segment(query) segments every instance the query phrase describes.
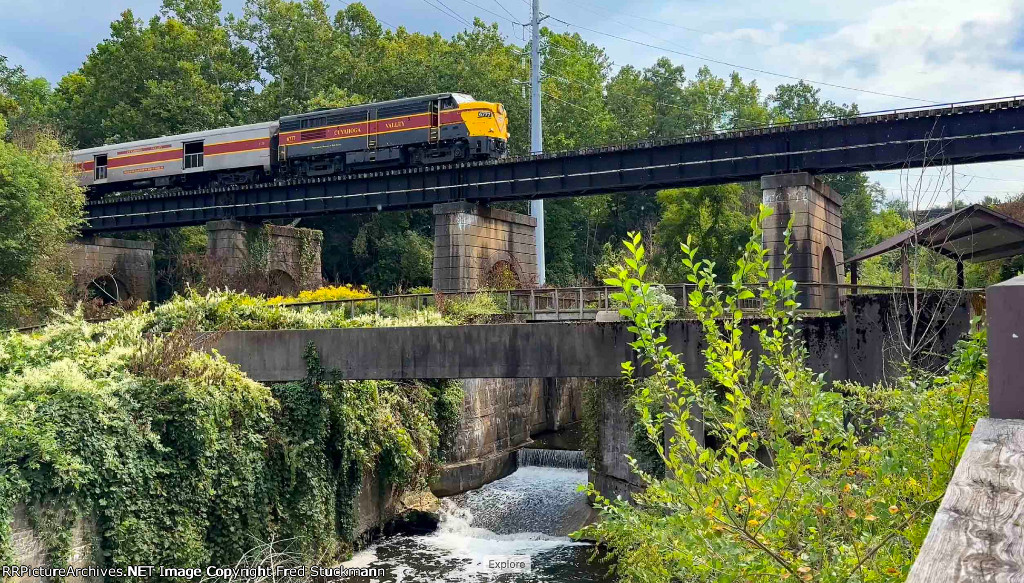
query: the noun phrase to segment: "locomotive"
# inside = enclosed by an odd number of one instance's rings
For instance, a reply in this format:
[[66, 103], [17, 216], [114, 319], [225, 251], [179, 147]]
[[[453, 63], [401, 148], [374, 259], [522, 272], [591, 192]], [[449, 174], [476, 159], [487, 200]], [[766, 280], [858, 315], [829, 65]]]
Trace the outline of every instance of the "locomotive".
[[459, 93], [443, 93], [284, 116], [276, 121], [197, 132], [77, 150], [72, 153], [80, 184], [93, 194], [159, 187], [199, 188], [251, 184], [282, 179], [336, 175], [378, 169], [424, 166], [434, 164], [506, 157], [508, 132], [506, 111], [501, 103], [477, 101], [471, 96]]

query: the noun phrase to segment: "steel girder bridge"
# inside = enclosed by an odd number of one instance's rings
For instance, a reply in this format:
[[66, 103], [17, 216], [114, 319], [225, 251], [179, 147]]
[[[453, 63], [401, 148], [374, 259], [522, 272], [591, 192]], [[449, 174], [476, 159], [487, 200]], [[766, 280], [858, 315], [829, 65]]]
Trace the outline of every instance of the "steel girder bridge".
[[947, 105], [769, 127], [689, 136], [680, 138], [468, 163], [259, 184], [241, 187], [139, 192], [92, 201], [87, 206], [85, 234], [194, 225], [227, 218], [253, 220], [423, 208], [439, 203], [462, 200], [483, 203], [699, 186], [755, 180], [765, 175], [794, 172], [831, 173], [897, 169], [936, 165], [977, 163], [1024, 158], [1024, 97], [995, 101]]

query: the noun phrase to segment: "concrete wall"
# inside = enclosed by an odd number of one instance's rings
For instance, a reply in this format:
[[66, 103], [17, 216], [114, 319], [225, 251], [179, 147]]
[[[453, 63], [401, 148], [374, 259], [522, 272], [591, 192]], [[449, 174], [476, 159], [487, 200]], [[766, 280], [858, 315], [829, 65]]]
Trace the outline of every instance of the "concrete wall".
[[116, 280], [118, 285], [126, 289], [128, 297], [144, 301], [152, 299], [155, 294], [155, 278], [153, 256], [154, 244], [150, 242], [99, 237], [90, 237], [77, 240], [69, 244], [75, 284], [85, 288], [92, 280], [105, 276], [111, 276]]
[[[12, 546], [15, 565], [34, 566], [47, 566], [48, 562], [45, 546], [38, 530], [32, 526], [27, 507], [22, 504], [14, 508], [12, 528]], [[72, 530], [71, 555], [68, 565], [75, 567], [84, 567], [99, 564], [101, 557], [95, 522], [83, 519], [76, 522]], [[35, 583], [41, 579], [28, 577], [13, 577], [12, 583]], [[69, 577], [64, 580], [70, 583], [102, 580], [77, 577]]]
[[[799, 283], [843, 283], [845, 276], [842, 239], [842, 198], [827, 185], [808, 173], [764, 176], [761, 181], [764, 204], [772, 208], [775, 213], [764, 223], [763, 244], [768, 249], [769, 275], [773, 280], [783, 273], [782, 262], [785, 255], [785, 230], [792, 219], [792, 258], [791, 277]], [[839, 310], [838, 297], [833, 289], [810, 287], [801, 293], [800, 301], [805, 308]], [[833, 274], [835, 279], [829, 282]]]
[[876, 294], [847, 297], [844, 332], [847, 339], [847, 379], [869, 386], [898, 376], [903, 372], [902, 364], [910, 359], [916, 368], [938, 371], [944, 366], [957, 341], [970, 330], [970, 321], [975, 314], [972, 294], [960, 290], [949, 290], [942, 292], [918, 295], [916, 302], [912, 296], [901, 294]]
[[[207, 255], [213, 278], [222, 278], [229, 287], [244, 287], [244, 282], [232, 281], [256, 274], [245, 273], [255, 268], [263, 272], [269, 277], [270, 293], [289, 295], [301, 290], [318, 288], [322, 283], [321, 266], [321, 253], [322, 235], [320, 231], [285, 226], [256, 224], [233, 220], [223, 220], [206, 223], [208, 242]], [[254, 239], [262, 236], [261, 229], [269, 236], [270, 252], [265, 265], [254, 266], [251, 262], [250, 247]]]
[[[406, 508], [394, 491], [380, 487], [378, 476], [374, 471], [364, 472], [361, 489], [356, 500], [355, 524], [355, 539], [360, 544], [366, 543], [390, 521], [395, 518]], [[15, 506], [12, 530], [14, 564], [35, 567], [50, 565], [39, 530], [34, 528], [24, 505]], [[99, 535], [93, 520], [87, 518], [78, 520], [73, 527], [71, 547], [72, 552], [69, 564], [76, 567], [103, 565]], [[103, 578], [86, 578], [70, 577], [64, 580], [68, 583], [99, 583]], [[30, 577], [15, 577], [9, 583], [44, 583], [43, 579]]]
[[642, 489], [642, 484], [629, 467], [627, 455], [632, 455], [630, 443], [633, 434], [632, 421], [633, 417], [627, 409], [629, 394], [623, 383], [612, 379], [602, 379], [601, 390], [595, 393], [600, 396], [598, 435], [599, 454], [596, 467], [590, 468], [589, 479], [602, 495], [613, 499], [619, 495], [628, 500], [632, 494]]
[[[628, 343], [633, 339], [626, 323], [566, 322], [560, 323], [505, 324], [430, 327], [252, 331], [230, 331], [217, 339], [213, 347], [253, 378], [265, 382], [284, 382], [305, 378], [306, 368], [301, 354], [310, 341], [316, 345], [324, 366], [345, 379], [500, 378], [510, 379], [620, 377], [622, 361], [632, 361], [640, 367]], [[801, 325], [811, 351], [811, 366], [838, 379], [846, 377], [845, 320], [843, 316], [805, 318]], [[672, 320], [664, 327], [671, 347], [682, 354], [689, 370], [702, 370], [704, 343], [700, 325], [693, 321]], [[749, 348], [757, 349], [755, 335], [747, 334]]]
[[582, 386], [594, 380], [583, 379], [499, 378], [479, 378], [462, 380], [464, 395], [462, 418], [458, 429], [453, 457], [431, 486], [433, 493], [439, 496], [448, 496], [476, 488], [507, 475], [516, 470], [515, 451], [528, 444], [533, 436], [560, 429], [582, 420]]
[[535, 283], [537, 270], [535, 229], [536, 219], [527, 215], [462, 202], [434, 205], [434, 237], [433, 288], [444, 293], [479, 289], [493, 267], [500, 262], [505, 262], [514, 271], [519, 283]]

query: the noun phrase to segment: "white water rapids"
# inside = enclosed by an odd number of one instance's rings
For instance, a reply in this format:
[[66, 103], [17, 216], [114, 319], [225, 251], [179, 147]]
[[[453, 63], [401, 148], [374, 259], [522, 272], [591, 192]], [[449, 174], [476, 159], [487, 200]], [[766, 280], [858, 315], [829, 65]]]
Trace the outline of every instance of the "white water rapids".
[[[584, 494], [577, 489], [588, 481], [586, 470], [559, 467], [522, 466], [511, 475], [480, 488], [442, 501], [440, 524], [433, 534], [389, 537], [355, 555], [345, 566], [384, 567], [384, 578], [366, 580], [373, 583], [500, 582], [554, 582], [563, 583], [608, 581], [604, 575], [607, 566], [587, 561], [594, 550], [591, 545], [571, 541], [566, 535], [583, 525], [590, 513]], [[492, 558], [510, 556], [529, 556], [532, 568], [529, 573], [501, 573], [487, 567]], [[577, 451], [564, 454], [533, 454], [521, 463], [542, 462], [571, 465]]]

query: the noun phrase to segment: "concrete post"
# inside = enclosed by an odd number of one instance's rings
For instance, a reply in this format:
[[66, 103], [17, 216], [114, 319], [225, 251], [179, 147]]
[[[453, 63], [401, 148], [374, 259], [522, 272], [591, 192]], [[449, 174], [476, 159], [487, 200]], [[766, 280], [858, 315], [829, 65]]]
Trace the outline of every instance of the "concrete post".
[[827, 185], [808, 173], [762, 176], [761, 184], [764, 204], [774, 209], [774, 214], [765, 221], [763, 243], [768, 250], [769, 277], [773, 279], [781, 276], [785, 248], [784, 239], [788, 223], [792, 218], [792, 258], [791, 277], [798, 283], [812, 285], [802, 286], [799, 300], [805, 309], [838, 309], [838, 298], [835, 287], [816, 285], [845, 283], [845, 271], [843, 262], [842, 217], [842, 198]]
[[1024, 419], [1024, 361], [1021, 357], [1024, 352], [1024, 276], [1020, 276], [986, 288], [989, 362], [988, 376], [990, 417], [1006, 419]]
[[537, 269], [537, 244], [535, 236], [536, 218], [521, 214], [465, 202], [454, 202], [434, 205], [434, 239], [433, 288], [444, 293], [472, 291], [487, 285], [488, 276], [497, 268], [509, 268], [521, 286], [536, 283]]

